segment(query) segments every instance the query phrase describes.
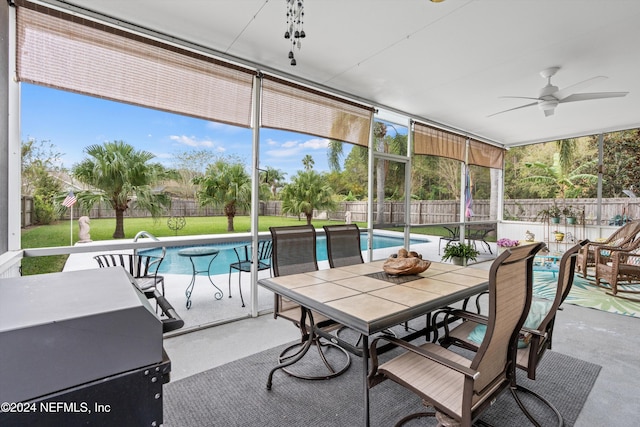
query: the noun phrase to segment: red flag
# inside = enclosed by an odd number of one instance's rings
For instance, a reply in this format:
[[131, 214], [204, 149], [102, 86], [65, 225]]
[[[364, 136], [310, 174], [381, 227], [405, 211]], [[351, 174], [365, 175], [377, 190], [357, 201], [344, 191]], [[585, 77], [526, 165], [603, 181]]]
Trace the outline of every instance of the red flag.
[[76, 197], [72, 191], [69, 192], [69, 193], [64, 200], [63, 199], [62, 205], [66, 207], [71, 207], [77, 202], [77, 198]]

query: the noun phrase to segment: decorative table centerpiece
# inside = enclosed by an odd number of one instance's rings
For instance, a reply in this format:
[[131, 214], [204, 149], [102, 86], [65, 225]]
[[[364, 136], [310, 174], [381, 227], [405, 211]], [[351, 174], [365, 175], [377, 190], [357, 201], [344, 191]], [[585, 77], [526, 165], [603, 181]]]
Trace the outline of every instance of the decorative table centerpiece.
[[411, 275], [420, 273], [426, 270], [431, 265], [430, 261], [423, 260], [421, 255], [413, 251], [410, 252], [403, 248], [398, 250], [398, 253], [391, 256], [387, 259], [383, 265], [383, 269], [387, 274], [394, 275]]

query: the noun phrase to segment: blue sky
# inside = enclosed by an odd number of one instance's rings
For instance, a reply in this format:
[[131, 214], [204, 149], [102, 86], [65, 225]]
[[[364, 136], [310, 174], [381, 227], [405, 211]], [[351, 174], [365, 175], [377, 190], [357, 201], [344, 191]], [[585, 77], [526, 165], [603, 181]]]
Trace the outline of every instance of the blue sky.
[[[156, 156], [155, 160], [171, 168], [174, 154], [192, 150], [209, 150], [213, 155], [236, 155], [243, 159], [248, 168], [251, 163], [251, 130], [91, 97], [29, 84], [21, 84], [21, 140], [50, 141], [62, 155], [63, 166], [69, 169], [85, 157], [83, 150], [86, 146], [117, 140], [125, 141], [138, 149], [150, 151]], [[301, 160], [307, 153], [314, 158], [314, 170], [327, 171], [327, 139], [312, 136], [262, 128], [261, 133], [260, 168], [269, 166], [282, 170], [288, 180], [303, 167]], [[344, 144], [345, 157], [350, 150], [351, 144]]]

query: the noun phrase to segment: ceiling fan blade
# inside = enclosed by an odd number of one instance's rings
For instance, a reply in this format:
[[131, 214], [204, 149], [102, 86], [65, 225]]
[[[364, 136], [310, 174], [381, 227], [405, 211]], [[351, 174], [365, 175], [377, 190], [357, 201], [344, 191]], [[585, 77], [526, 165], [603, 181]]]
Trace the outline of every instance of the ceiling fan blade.
[[583, 81], [559, 90], [551, 95], [560, 100], [561, 100], [580, 90], [584, 89], [592, 85], [603, 81], [608, 78], [605, 76], [598, 76]]
[[526, 99], [533, 100], [537, 100], [540, 98], [531, 97], [513, 96], [500, 96], [499, 98], [517, 99]]
[[600, 92], [596, 93], [578, 93], [570, 95], [559, 101], [561, 103], [589, 100], [611, 98], [622, 97], [626, 96], [629, 92]]
[[554, 113], [555, 109], [547, 109], [549, 110], [544, 110], [544, 114], [546, 118], [547, 117], [553, 115], [554, 115]]
[[507, 112], [524, 108], [536, 105], [539, 103], [537, 101], [532, 103], [527, 104], [517, 107], [494, 113], [486, 117], [490, 117]]

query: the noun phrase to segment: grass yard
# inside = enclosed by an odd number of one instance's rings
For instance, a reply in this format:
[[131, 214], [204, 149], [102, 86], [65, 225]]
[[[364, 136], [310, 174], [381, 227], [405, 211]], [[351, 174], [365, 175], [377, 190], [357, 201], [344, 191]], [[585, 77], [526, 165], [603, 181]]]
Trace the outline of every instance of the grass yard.
[[[157, 237], [215, 234], [227, 234], [227, 217], [192, 217], [186, 218], [186, 224], [181, 230], [175, 231], [170, 229], [167, 224], [167, 218], [154, 219], [150, 218], [124, 218], [125, 237], [131, 240], [141, 230], [147, 231]], [[70, 229], [73, 229], [73, 243], [78, 242], [78, 225], [75, 219], [72, 228], [69, 221], [60, 221], [50, 225], [32, 227], [22, 230], [21, 242], [23, 248], [32, 248], [66, 246], [70, 246]], [[68, 255], [25, 258], [22, 262], [22, 275], [29, 275], [62, 271]], [[104, 219], [92, 219], [90, 225], [90, 236], [93, 241], [112, 240], [112, 236], [115, 229], [115, 217]], [[259, 231], [267, 231], [272, 226], [295, 225], [304, 225], [306, 221], [276, 216], [260, 216], [259, 221]], [[250, 216], [236, 216], [234, 220], [234, 228], [237, 233], [250, 232]], [[333, 221], [313, 220], [312, 224], [318, 229], [324, 225], [337, 223]], [[360, 227], [364, 228], [367, 224], [359, 223]]]
[[[187, 217], [185, 226], [181, 230], [175, 231], [168, 227], [166, 217], [155, 220], [151, 218], [124, 218], [124, 230], [127, 239], [132, 239], [141, 230], [147, 231], [157, 237], [215, 234], [227, 234], [227, 217]], [[22, 248], [32, 248], [70, 246], [70, 229], [73, 230], [73, 243], [78, 241], [78, 224], [74, 219], [72, 228], [69, 221], [60, 221], [51, 225], [39, 226], [23, 229], [21, 238]], [[22, 275], [30, 275], [62, 271], [68, 255], [24, 258], [22, 262]], [[90, 225], [90, 236], [93, 241], [112, 240], [112, 236], [115, 229], [115, 217], [105, 219], [92, 219]], [[267, 231], [272, 226], [295, 225], [303, 225], [306, 221], [278, 216], [259, 216], [259, 231]], [[236, 216], [234, 220], [234, 228], [237, 233], [250, 232], [250, 216]], [[437, 236], [443, 236], [447, 234], [443, 228], [438, 226], [416, 228], [413, 233]], [[315, 220], [311, 223], [318, 229], [324, 225], [337, 223], [336, 221], [320, 220]], [[366, 228], [366, 223], [356, 223], [362, 228]]]

